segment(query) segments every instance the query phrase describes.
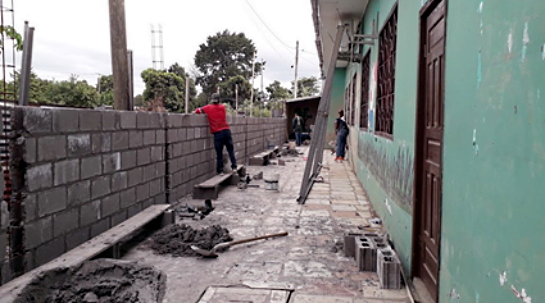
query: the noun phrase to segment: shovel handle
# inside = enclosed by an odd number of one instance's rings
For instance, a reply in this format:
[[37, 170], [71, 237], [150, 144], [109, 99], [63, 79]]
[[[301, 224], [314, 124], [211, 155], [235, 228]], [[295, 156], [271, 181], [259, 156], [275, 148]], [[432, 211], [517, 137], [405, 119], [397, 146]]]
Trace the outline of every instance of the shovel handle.
[[286, 236], [288, 235], [288, 232], [283, 232], [281, 233], [268, 235], [252, 238], [245, 239], [231, 242], [229, 246], [246, 243], [259, 240], [271, 238], [275, 237]]

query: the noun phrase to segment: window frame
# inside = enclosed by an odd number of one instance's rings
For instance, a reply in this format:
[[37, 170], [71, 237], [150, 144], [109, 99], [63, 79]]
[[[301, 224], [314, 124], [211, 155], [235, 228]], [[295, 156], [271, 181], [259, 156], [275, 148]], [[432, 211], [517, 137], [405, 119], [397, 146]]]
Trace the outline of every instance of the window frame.
[[364, 130], [369, 131], [369, 113], [371, 76], [370, 77], [371, 69], [371, 50], [368, 50], [364, 56], [362, 61], [361, 70], [362, 75], [361, 78], [361, 88], [360, 111], [360, 129]]

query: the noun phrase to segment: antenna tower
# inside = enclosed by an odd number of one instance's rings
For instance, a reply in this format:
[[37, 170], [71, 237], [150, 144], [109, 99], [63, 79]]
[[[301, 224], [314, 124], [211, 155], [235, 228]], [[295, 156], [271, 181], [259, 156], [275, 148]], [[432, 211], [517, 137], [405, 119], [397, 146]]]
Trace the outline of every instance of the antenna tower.
[[163, 38], [163, 34], [162, 25], [158, 23], [157, 27], [152, 24], [151, 27], [152, 52], [152, 58], [153, 68], [156, 70], [164, 70], [164, 61]]

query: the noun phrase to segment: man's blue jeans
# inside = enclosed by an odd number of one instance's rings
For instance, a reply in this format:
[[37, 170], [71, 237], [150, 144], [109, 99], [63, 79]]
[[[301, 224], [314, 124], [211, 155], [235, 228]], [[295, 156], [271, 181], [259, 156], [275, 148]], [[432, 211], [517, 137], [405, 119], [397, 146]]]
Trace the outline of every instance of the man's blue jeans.
[[226, 146], [231, 161], [231, 165], [234, 170], [237, 166], [236, 164], [236, 160], [234, 152], [234, 149], [231, 132], [229, 129], [227, 129], [214, 133], [214, 145], [217, 155], [217, 164], [216, 168], [218, 173], [222, 173], [224, 168], [223, 167], [223, 147]]
[[337, 139], [336, 144], [337, 144], [336, 155], [338, 157], [345, 157], [345, 151], [347, 138], [348, 132], [346, 129], [341, 129], [343, 130], [338, 131], [337, 135]]
[[295, 132], [296, 144], [298, 146], [302, 145], [301, 144], [302, 133], [300, 132]]

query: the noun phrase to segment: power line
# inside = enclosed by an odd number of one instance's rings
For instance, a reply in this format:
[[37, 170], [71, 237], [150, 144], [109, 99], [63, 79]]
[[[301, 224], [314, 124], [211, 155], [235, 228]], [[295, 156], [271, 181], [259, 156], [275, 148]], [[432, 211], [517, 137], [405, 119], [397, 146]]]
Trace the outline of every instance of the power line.
[[265, 22], [257, 12], [248, 0], [244, 0], [256, 15], [274, 37], [286, 47], [290, 49], [290, 50], [295, 49], [295, 48], [289, 45], [280, 39]]

